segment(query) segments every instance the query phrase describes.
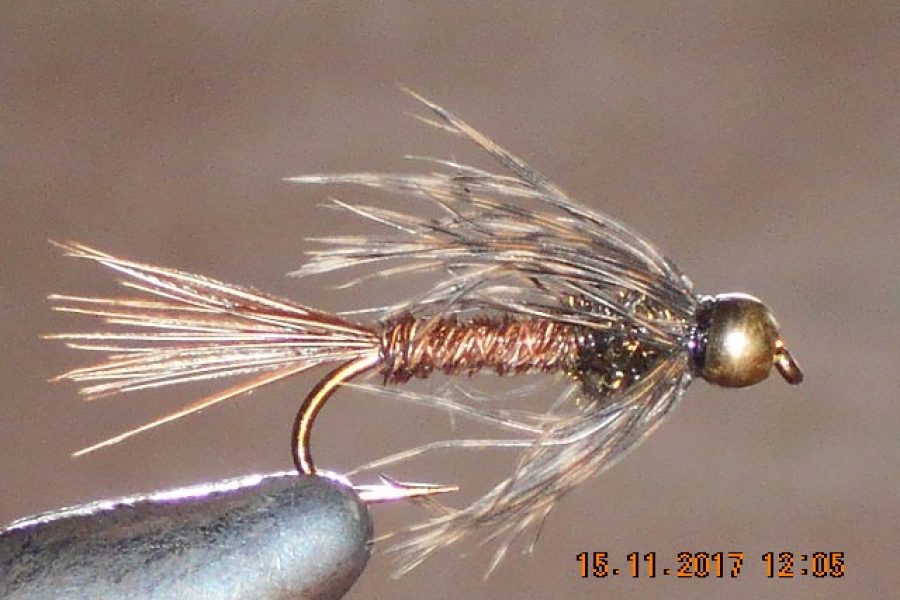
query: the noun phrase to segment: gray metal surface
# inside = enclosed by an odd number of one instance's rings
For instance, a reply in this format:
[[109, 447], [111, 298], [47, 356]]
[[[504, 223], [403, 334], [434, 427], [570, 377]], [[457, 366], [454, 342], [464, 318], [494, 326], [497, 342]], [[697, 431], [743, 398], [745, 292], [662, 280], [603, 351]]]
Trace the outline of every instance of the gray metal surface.
[[205, 599], [238, 598], [341, 598], [367, 565], [372, 525], [365, 505], [350, 488], [325, 478], [278, 474], [269, 476], [254, 476], [155, 494], [94, 503], [17, 521], [0, 533], [0, 599], [190, 598]]

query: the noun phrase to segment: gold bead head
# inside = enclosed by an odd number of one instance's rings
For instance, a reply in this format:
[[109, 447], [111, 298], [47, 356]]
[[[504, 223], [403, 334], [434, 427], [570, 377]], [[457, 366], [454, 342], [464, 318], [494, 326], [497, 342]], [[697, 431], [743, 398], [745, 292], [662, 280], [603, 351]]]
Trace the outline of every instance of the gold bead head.
[[780, 337], [778, 325], [767, 306], [754, 297], [744, 294], [731, 293], [718, 295], [706, 302], [698, 317], [697, 332], [692, 340], [691, 345], [697, 371], [707, 381], [725, 387], [743, 387], [755, 384], [767, 378], [773, 365], [789, 383], [798, 385], [803, 379], [802, 372]]

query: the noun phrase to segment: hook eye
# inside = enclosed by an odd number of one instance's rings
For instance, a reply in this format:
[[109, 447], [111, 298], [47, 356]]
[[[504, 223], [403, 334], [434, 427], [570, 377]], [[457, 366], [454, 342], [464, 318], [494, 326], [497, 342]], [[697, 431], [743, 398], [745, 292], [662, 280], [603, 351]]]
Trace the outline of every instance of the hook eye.
[[804, 376], [800, 366], [787, 349], [782, 341], [778, 340], [774, 357], [774, 363], [779, 372], [788, 383], [794, 385], [800, 384], [803, 380]]

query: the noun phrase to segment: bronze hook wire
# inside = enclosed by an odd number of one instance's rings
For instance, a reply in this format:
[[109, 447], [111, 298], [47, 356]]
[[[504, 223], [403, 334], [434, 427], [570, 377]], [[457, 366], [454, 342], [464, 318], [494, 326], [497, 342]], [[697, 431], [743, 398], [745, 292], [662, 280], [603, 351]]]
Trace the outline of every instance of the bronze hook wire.
[[[318, 413], [337, 388], [344, 383], [382, 363], [382, 357], [380, 352], [366, 355], [343, 364], [331, 372], [316, 385], [306, 397], [296, 416], [293, 429], [292, 450], [294, 462], [298, 471], [308, 476], [314, 476], [317, 472], [311, 456], [310, 441], [311, 430]], [[382, 475], [382, 485], [353, 486], [366, 503], [388, 502], [403, 499], [425, 498], [439, 494], [457, 491], [458, 486], [427, 483], [406, 483], [393, 480]]]
[[375, 352], [350, 361], [343, 364], [323, 378], [309, 393], [299, 409], [294, 423], [292, 439], [292, 452], [295, 465], [298, 471], [310, 476], [317, 473], [312, 459], [310, 446], [311, 430], [318, 413], [337, 388], [345, 382], [377, 366], [382, 361], [379, 353]]
[[797, 361], [788, 350], [783, 340], [779, 339], [776, 342], [776, 350], [774, 356], [774, 363], [779, 372], [787, 382], [793, 385], [799, 384], [803, 381], [804, 375]]

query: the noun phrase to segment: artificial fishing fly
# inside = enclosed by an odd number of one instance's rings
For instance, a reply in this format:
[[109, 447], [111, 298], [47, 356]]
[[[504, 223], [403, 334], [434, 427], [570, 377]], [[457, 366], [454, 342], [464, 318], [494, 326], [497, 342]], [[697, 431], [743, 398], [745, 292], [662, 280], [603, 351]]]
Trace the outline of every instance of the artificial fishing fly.
[[[406, 571], [436, 551], [475, 531], [487, 531], [489, 540], [503, 536], [492, 566], [499, 562], [511, 541], [530, 526], [538, 526], [557, 500], [581, 482], [614, 464], [660, 424], [695, 376], [725, 387], [744, 387], [766, 379], [773, 365], [790, 384], [799, 384], [803, 374], [785, 346], [770, 310], [757, 299], [743, 294], [696, 296], [688, 279], [648, 241], [614, 219], [577, 204], [543, 176], [448, 111], [413, 93], [431, 113], [424, 121], [476, 144], [504, 169], [496, 173], [448, 161], [432, 160], [442, 171], [424, 174], [311, 175], [287, 179], [302, 184], [353, 184], [396, 194], [436, 207], [441, 216], [435, 218], [334, 201], [336, 207], [383, 225], [391, 232], [383, 237], [334, 237], [317, 240], [327, 246], [293, 275], [306, 276], [375, 263], [381, 277], [434, 270], [443, 277], [411, 301], [370, 310], [377, 316], [367, 324], [201, 276], [118, 258], [76, 243], [60, 244], [67, 255], [100, 263], [124, 276], [121, 284], [139, 293], [131, 298], [52, 296], [56, 310], [93, 315], [121, 329], [53, 336], [74, 347], [106, 353], [105, 361], [58, 376], [79, 383], [83, 394], [92, 397], [210, 379], [251, 376], [244, 381], [165, 416], [76, 453], [87, 453], [287, 377], [329, 364], [332, 369], [305, 398], [295, 422], [292, 448], [297, 470], [316, 473], [309, 445], [315, 417], [337, 388], [364, 375], [376, 374], [385, 390], [439, 372], [448, 375], [545, 373], [572, 381], [562, 401], [545, 411], [499, 409], [433, 396], [417, 397], [425, 402], [516, 433], [519, 437], [493, 440], [453, 440], [428, 444], [370, 464], [384, 466], [437, 448], [510, 447], [522, 449], [513, 472], [466, 508], [448, 509], [413, 529], [398, 547]], [[385, 477], [371, 497], [377, 499], [429, 496], [455, 488], [425, 484], [401, 484]]]

